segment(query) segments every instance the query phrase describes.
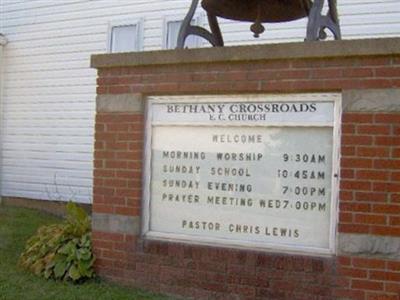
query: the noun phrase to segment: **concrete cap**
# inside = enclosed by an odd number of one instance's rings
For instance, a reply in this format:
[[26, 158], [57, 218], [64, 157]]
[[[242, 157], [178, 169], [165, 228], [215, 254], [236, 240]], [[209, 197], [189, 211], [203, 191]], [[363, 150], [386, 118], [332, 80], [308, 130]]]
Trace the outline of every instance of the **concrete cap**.
[[227, 61], [234, 62], [286, 59], [304, 59], [337, 57], [368, 56], [391, 55], [400, 55], [400, 38], [383, 38], [379, 39], [346, 40], [334, 41], [312, 42], [303, 42], [259, 45], [207, 48], [190, 49], [168, 50], [107, 54], [92, 55], [91, 60], [91, 68], [103, 68], [125, 66], [142, 66], [199, 63], [211, 63]]

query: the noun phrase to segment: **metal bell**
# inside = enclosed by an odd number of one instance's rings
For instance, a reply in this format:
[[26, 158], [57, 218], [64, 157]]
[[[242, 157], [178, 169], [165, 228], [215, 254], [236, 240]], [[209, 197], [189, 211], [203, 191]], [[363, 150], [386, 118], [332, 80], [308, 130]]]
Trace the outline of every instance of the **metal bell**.
[[311, 0], [202, 0], [202, 6], [204, 10], [213, 15], [227, 19], [233, 20], [254, 22], [250, 29], [255, 33], [256, 37], [265, 30], [261, 23], [285, 22], [303, 18], [309, 15], [312, 4]]

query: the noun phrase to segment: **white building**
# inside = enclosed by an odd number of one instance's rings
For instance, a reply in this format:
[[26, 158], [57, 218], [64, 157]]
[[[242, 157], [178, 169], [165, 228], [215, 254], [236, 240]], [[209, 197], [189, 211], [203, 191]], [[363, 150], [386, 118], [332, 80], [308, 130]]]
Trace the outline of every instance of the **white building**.
[[[191, 0], [1, 0], [0, 5], [0, 32], [8, 39], [0, 63], [2, 67], [1, 110], [1, 163], [0, 175], [2, 196], [57, 200], [73, 200], [85, 203], [91, 203], [93, 146], [94, 141], [93, 132], [96, 90], [96, 71], [89, 68], [90, 56], [97, 53], [132, 50], [143, 51], [173, 47], [179, 26], [190, 5]], [[343, 39], [370, 38], [400, 36], [400, 0], [337, 0]], [[305, 36], [306, 19], [282, 24], [267, 25], [267, 30], [260, 39], [254, 40], [247, 24], [222, 20], [222, 31], [227, 45], [254, 43], [274, 43], [303, 40]], [[195, 22], [205, 25], [207, 19], [200, 8]], [[210, 45], [193, 38], [189, 43], [207, 47]], [[0, 46], [6, 41], [1, 37]]]

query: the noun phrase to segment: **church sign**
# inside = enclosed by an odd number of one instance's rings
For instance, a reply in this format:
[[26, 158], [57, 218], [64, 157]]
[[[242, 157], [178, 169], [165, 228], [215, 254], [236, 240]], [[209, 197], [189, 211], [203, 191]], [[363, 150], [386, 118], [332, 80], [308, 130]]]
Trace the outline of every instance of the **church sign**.
[[147, 238], [257, 249], [271, 249], [295, 252], [326, 254], [334, 252], [337, 205], [338, 161], [340, 96], [336, 94], [292, 94], [288, 95], [190, 96], [170, 96], [150, 97], [147, 106], [146, 150], [144, 197], [143, 233]]

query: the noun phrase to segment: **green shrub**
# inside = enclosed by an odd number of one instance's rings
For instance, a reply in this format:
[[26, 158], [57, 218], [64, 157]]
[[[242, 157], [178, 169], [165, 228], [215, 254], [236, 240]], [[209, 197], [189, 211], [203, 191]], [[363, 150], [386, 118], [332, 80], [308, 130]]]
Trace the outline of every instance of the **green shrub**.
[[23, 268], [28, 270], [39, 276], [43, 276], [47, 279], [51, 279], [79, 282], [95, 276], [93, 265], [95, 258], [92, 252], [90, 228], [90, 219], [84, 210], [70, 201], [67, 205], [67, 218], [63, 223], [40, 227], [35, 235], [27, 241], [25, 249], [20, 258], [19, 263]]

